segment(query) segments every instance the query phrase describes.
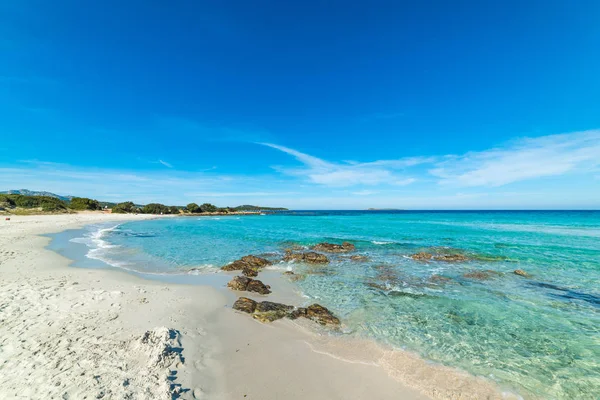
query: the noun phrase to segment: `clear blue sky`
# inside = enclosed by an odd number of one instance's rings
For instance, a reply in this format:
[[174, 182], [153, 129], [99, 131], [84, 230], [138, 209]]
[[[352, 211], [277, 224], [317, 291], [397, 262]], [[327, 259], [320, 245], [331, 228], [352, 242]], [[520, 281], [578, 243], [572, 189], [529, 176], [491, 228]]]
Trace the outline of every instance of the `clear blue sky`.
[[600, 1], [329, 1], [325, 2], [247, 1], [0, 1], [0, 7], [0, 190], [25, 188], [113, 200], [156, 201], [179, 204], [209, 201], [222, 206], [248, 203], [304, 208], [600, 208]]

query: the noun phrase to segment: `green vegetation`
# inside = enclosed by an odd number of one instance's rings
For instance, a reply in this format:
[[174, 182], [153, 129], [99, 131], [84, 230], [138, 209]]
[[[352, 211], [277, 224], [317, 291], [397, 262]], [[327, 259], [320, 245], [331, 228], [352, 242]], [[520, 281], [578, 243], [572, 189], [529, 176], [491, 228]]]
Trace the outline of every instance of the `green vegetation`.
[[112, 213], [136, 213], [140, 212], [139, 208], [135, 206], [136, 205], [132, 202], [123, 202], [115, 205], [112, 209]]
[[[68, 212], [72, 210], [101, 210], [105, 208], [111, 208], [113, 213], [133, 213], [178, 215], [182, 212], [195, 213], [209, 213], [255, 212], [266, 210], [288, 210], [284, 208], [272, 208], [248, 205], [244, 205], [232, 208], [228, 207], [221, 208], [209, 203], [198, 204], [190, 203], [185, 207], [164, 205], [159, 203], [152, 203], [142, 206], [129, 201], [120, 203], [100, 202], [94, 199], [82, 197], [60, 197], [56, 195], [49, 196], [43, 195], [30, 195], [14, 193], [0, 193], [0, 211], [6, 211], [11, 213], [32, 214], [39, 212]], [[24, 189], [19, 192], [38, 193], [28, 191]]]
[[195, 203], [191, 203], [186, 206], [187, 211], [191, 213], [197, 213], [201, 212], [200, 206], [199, 206]]
[[236, 211], [286, 211], [289, 209], [285, 208], [264, 207], [259, 206], [249, 205], [240, 205], [242, 206], [234, 207], [233, 210]]
[[151, 203], [146, 205], [141, 208], [140, 212], [146, 214], [179, 214], [179, 209], [175, 206], [166, 206], [162, 204], [158, 203]]
[[216, 212], [218, 209], [217, 207], [209, 203], [205, 203], [200, 206], [201, 213], [202, 212], [208, 212], [208, 213], [212, 212]]
[[70, 208], [76, 210], [97, 210], [101, 209], [100, 203], [97, 200], [89, 199], [90, 198], [72, 197], [70, 204]]
[[41, 208], [42, 211], [47, 212], [52, 212], [59, 211], [64, 212], [68, 211], [68, 206], [66, 202], [57, 198], [48, 196], [28, 196], [17, 194], [2, 194], [0, 197], [0, 207], [5, 209], [22, 208]]

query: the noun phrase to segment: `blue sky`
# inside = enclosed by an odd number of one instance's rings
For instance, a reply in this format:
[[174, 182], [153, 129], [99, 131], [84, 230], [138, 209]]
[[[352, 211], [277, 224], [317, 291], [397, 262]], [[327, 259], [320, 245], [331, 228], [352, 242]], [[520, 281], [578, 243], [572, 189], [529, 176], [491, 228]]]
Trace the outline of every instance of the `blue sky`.
[[423, 1], [313, 2], [249, 1], [100, 1], [0, 1], [0, 190], [24, 188], [110, 200], [180, 204], [209, 201], [219, 205], [254, 204], [314, 209], [384, 207], [415, 209], [500, 208], [600, 208], [600, 15], [599, 1]]

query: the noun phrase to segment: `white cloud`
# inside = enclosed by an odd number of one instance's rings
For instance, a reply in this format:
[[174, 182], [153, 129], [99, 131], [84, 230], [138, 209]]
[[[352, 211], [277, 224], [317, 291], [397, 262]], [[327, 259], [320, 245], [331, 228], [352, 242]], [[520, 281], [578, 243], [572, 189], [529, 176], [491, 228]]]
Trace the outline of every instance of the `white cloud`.
[[589, 131], [547, 136], [536, 138], [526, 138], [514, 141], [503, 148], [497, 148], [479, 152], [472, 152], [459, 156], [447, 156], [445, 161], [440, 162], [428, 172], [441, 179], [439, 183], [467, 187], [472, 186], [500, 186], [520, 181], [552, 176], [556, 176], [579, 171], [587, 171], [600, 165], [600, 130]]
[[388, 184], [405, 185], [414, 182], [414, 178], [407, 178], [399, 174], [396, 170], [426, 162], [427, 158], [410, 158], [395, 160], [382, 160], [368, 163], [348, 162], [344, 164], [329, 162], [284, 146], [268, 143], [260, 143], [260, 144], [279, 150], [292, 156], [305, 165], [305, 168], [289, 168], [275, 167], [281, 172], [305, 178], [314, 183], [327, 186], [340, 187], [359, 185], [371, 185]]
[[165, 161], [159, 159], [158, 162], [163, 165], [169, 168], [173, 168], [173, 165]]

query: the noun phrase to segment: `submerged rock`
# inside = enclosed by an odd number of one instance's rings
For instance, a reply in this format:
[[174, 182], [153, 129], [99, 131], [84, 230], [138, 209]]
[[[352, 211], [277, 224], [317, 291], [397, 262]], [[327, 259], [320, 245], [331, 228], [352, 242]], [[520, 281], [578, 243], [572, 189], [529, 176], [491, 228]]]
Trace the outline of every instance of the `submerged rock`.
[[451, 278], [440, 275], [434, 274], [429, 279], [430, 282], [439, 283], [444, 283], [451, 282], [452, 280]]
[[460, 254], [434, 254], [426, 252], [420, 252], [409, 256], [413, 259], [419, 261], [429, 261], [456, 262], [464, 262], [470, 260], [467, 256]]
[[355, 246], [351, 243], [347, 242], [343, 242], [341, 245], [324, 242], [316, 245], [312, 247], [313, 250], [333, 253], [337, 253], [350, 252], [355, 250]]
[[308, 263], [315, 264], [322, 264], [329, 263], [329, 259], [325, 255], [318, 253], [314, 252], [296, 253], [290, 252], [286, 252], [285, 256], [284, 256], [283, 260], [287, 262], [291, 261], [295, 261]]
[[235, 301], [233, 305], [233, 309], [247, 313], [252, 314], [255, 310], [257, 306], [257, 302], [248, 298], [244, 297], [240, 297]]
[[233, 290], [255, 292], [261, 294], [267, 294], [271, 293], [270, 288], [268, 285], [263, 284], [260, 280], [256, 280], [251, 278], [240, 276], [236, 276], [226, 285]]
[[491, 270], [484, 270], [482, 271], [474, 271], [463, 274], [464, 278], [480, 280], [486, 280], [490, 279], [495, 276], [502, 275], [499, 272]]
[[254, 277], [258, 275], [260, 268], [267, 266], [272, 263], [263, 258], [251, 255], [242, 257], [242, 258], [220, 268], [224, 271], [242, 271], [242, 275], [243, 274], [250, 277]]
[[425, 252], [420, 252], [410, 256], [412, 259], [420, 261], [429, 260], [431, 260], [433, 256], [433, 254]]
[[360, 262], [369, 261], [369, 257], [368, 257], [364, 255], [354, 255], [350, 256], [350, 258], [351, 261]]
[[439, 255], [434, 257], [435, 261], [452, 262], [464, 262], [469, 260], [469, 258], [461, 254], [449, 254], [447, 255]]
[[519, 269], [516, 270], [512, 272], [515, 274], [524, 277], [530, 277], [531, 275], [523, 270]]

